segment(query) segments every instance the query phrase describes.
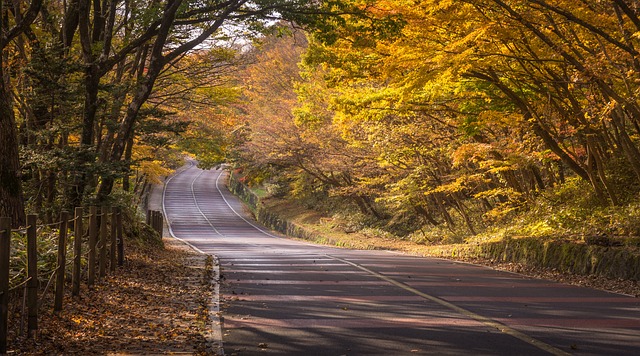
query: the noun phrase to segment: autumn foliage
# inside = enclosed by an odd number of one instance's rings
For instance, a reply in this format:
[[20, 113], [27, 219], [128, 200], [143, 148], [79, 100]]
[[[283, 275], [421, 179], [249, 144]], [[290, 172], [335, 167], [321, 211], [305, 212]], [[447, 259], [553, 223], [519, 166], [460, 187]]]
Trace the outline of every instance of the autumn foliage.
[[[248, 69], [245, 90], [249, 98], [271, 92], [270, 102], [248, 101], [253, 140], [244, 147], [244, 162], [254, 169], [254, 175], [277, 187], [271, 189], [303, 198], [320, 209], [351, 206], [375, 225], [408, 235], [426, 226], [437, 231], [449, 230], [454, 236], [474, 235], [525, 213], [554, 216], [539, 222], [539, 231], [565, 233], [568, 225], [583, 222], [583, 233], [640, 234], [637, 223], [619, 221], [618, 216], [632, 216], [640, 186], [640, 75], [637, 48], [640, 44], [640, 13], [636, 1], [620, 0], [590, 1], [532, 0], [397, 1], [364, 2], [369, 18], [349, 18], [334, 38], [309, 33], [308, 43], [296, 36], [269, 38], [257, 63]], [[375, 36], [369, 30], [377, 18], [378, 26]], [[575, 202], [571, 210], [562, 204]], [[598, 220], [591, 229], [589, 220]]]

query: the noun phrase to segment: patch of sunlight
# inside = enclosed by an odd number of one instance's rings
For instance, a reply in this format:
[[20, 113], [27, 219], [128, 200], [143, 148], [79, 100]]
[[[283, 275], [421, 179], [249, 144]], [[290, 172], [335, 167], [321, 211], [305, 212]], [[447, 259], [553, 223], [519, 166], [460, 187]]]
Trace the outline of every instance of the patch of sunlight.
[[257, 197], [262, 198], [267, 197], [269, 194], [267, 190], [261, 187], [254, 187], [256, 188], [251, 188], [251, 190]]
[[554, 233], [555, 229], [550, 226], [547, 222], [543, 220], [529, 224], [525, 226], [520, 229], [520, 234], [525, 236], [536, 237], [542, 237], [551, 235]]

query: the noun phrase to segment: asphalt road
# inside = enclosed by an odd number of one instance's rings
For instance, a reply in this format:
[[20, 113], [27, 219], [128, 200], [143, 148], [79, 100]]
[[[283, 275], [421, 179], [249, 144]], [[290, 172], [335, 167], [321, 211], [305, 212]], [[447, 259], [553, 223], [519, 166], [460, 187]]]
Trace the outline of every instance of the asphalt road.
[[206, 253], [219, 257], [221, 280], [219, 305], [214, 303], [213, 308], [220, 308], [222, 317], [217, 337], [223, 345], [220, 355], [423, 355], [640, 355], [640, 299], [496, 271], [484, 267], [438, 259], [413, 257], [384, 251], [356, 251], [309, 244], [284, 238], [261, 227], [253, 221], [224, 185], [226, 172], [216, 170], [204, 171], [190, 166], [170, 179], [165, 186], [164, 199], [165, 212], [172, 234]]

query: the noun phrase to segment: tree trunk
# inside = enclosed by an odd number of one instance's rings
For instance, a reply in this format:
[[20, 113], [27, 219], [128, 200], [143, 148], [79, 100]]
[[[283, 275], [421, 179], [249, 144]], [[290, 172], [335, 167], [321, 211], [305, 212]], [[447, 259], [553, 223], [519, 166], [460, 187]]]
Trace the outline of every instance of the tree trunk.
[[134, 136], [132, 135], [127, 143], [125, 151], [125, 170], [122, 183], [122, 189], [126, 192], [130, 191], [130, 185], [131, 165], [132, 153], [132, 149], [134, 142]]
[[0, 183], [0, 216], [11, 218], [12, 224], [15, 227], [24, 225], [26, 221], [20, 175], [20, 166], [19, 159], [17, 130], [15, 121], [11, 96], [4, 74], [4, 54], [0, 62]]
[[14, 27], [9, 27], [10, 20], [6, 17], [9, 12], [3, 8], [8, 5], [4, 4], [0, 10], [0, 142], [0, 216], [6, 216], [11, 218], [13, 226], [20, 226], [25, 224], [26, 220], [20, 174], [20, 167], [17, 129], [14, 115], [12, 95], [9, 78], [5, 76], [5, 67], [7, 63], [5, 55], [5, 48], [10, 42], [24, 32], [36, 18], [42, 4], [42, 0], [33, 0], [29, 5], [27, 12], [14, 11], [22, 15], [16, 17]]
[[452, 194], [452, 198], [455, 202], [455, 206], [463, 218], [468, 228], [472, 235], [477, 235], [477, 233], [474, 227], [470, 217], [467, 212], [467, 210], [466, 206], [462, 203], [460, 199], [455, 196], [455, 194]]
[[428, 222], [434, 226], [437, 226], [441, 224], [432, 216], [432, 215], [429, 211], [422, 206], [420, 205], [414, 205], [414, 209], [419, 216], [421, 216]]
[[[133, 129], [142, 105], [146, 102], [152, 91], [156, 80], [167, 63], [167, 59], [164, 54], [165, 45], [178, 9], [182, 0], [176, 0], [167, 2], [161, 24], [152, 48], [148, 67], [145, 75], [138, 84], [136, 92], [126, 111], [125, 117], [121, 124], [116, 137], [114, 141], [110, 156], [110, 162], [117, 162], [121, 160], [124, 153], [125, 145], [133, 134]], [[97, 194], [97, 200], [102, 202], [106, 200], [107, 196], [111, 193], [115, 182], [113, 174], [103, 178]]]
[[532, 164], [529, 168], [532, 174], [536, 184], [539, 190], [542, 191], [546, 189], [546, 186], [543, 179], [541, 175], [540, 169], [536, 166]]

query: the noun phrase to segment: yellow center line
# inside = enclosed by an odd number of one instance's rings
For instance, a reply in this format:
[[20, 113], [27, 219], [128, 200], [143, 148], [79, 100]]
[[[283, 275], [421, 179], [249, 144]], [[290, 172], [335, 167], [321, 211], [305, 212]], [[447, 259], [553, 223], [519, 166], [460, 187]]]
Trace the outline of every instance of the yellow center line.
[[382, 274], [369, 269], [363, 266], [347, 260], [338, 257], [327, 255], [327, 257], [343, 262], [368, 273], [380, 279], [416, 295], [450, 309], [475, 320], [485, 325], [496, 329], [500, 331], [556, 356], [566, 356], [571, 354], [546, 343], [531, 337], [506, 325], [453, 304], [442, 299], [422, 292], [404, 283], [395, 280]]

